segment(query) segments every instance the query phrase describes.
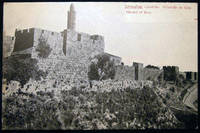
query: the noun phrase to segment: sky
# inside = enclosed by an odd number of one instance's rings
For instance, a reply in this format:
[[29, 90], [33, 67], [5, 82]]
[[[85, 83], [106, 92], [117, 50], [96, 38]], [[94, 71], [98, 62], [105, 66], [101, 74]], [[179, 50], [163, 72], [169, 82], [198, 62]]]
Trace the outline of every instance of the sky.
[[[197, 36], [198, 38], [197, 31], [197, 3], [148, 3], [114, 2], [73, 2], [76, 13], [76, 31], [91, 34], [98, 34], [104, 36], [105, 42], [105, 52], [121, 57], [125, 65], [132, 65], [133, 62], [137, 62], [144, 63], [144, 66], [151, 64], [161, 67], [167, 65], [171, 65], [179, 66], [179, 71], [197, 71], [198, 67]], [[64, 3], [59, 2], [49, 3], [51, 2], [45, 3], [21, 3], [4, 3], [4, 30], [7, 35], [14, 36], [15, 29], [25, 29], [34, 27], [53, 31], [60, 32], [67, 28], [67, 13], [71, 3], [68, 2]]]

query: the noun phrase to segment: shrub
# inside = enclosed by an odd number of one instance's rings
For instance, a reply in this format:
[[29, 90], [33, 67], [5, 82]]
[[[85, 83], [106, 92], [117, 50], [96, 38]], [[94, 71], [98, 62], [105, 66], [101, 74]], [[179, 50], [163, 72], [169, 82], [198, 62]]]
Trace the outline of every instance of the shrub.
[[89, 68], [90, 68], [90, 71], [88, 73], [88, 78], [91, 80], [99, 80], [98, 68], [97, 68], [96, 64], [92, 63]]
[[95, 58], [98, 60], [97, 63], [91, 63], [90, 67], [88, 68], [90, 68], [88, 74], [88, 76], [90, 80], [105, 80], [111, 78], [109, 79], [114, 79], [115, 73], [114, 61], [111, 61], [109, 56], [104, 54], [100, 54], [102, 55], [97, 55]]
[[52, 50], [48, 44], [47, 45], [47, 40], [45, 40], [45, 39], [41, 37], [41, 38], [38, 39], [39, 43], [38, 44], [38, 48], [37, 46], [36, 50], [38, 53], [39, 51], [38, 56], [42, 58], [47, 58], [50, 54]]
[[28, 57], [22, 57], [25, 55], [21, 55], [19, 56], [11, 56], [8, 58], [3, 60], [3, 76], [9, 83], [12, 80], [19, 81], [22, 86], [28, 82], [30, 78], [34, 79], [35, 80], [40, 80], [42, 76], [44, 78], [48, 74], [43, 71], [38, 69], [37, 62], [37, 60], [36, 59], [32, 59]]

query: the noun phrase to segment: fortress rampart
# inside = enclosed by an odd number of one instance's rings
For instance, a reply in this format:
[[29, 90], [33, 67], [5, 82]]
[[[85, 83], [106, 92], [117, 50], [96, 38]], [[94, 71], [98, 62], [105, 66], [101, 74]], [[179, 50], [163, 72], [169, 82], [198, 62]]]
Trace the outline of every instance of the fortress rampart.
[[[5, 42], [14, 44], [14, 49], [12, 55], [30, 55], [30, 58], [34, 58], [38, 60], [39, 69], [50, 72], [48, 76], [47, 75], [47, 80], [57, 80], [55, 79], [64, 80], [70, 78], [87, 79], [88, 68], [90, 64], [90, 59], [100, 54], [104, 54], [108, 55], [115, 65], [116, 69], [115, 80], [152, 80], [157, 79], [158, 76], [163, 73], [165, 80], [175, 80], [176, 76], [179, 71], [177, 67], [163, 67], [163, 70], [159, 70], [147, 68], [144, 68], [142, 63], [133, 62], [132, 66], [125, 66], [121, 64], [121, 57], [109, 54], [104, 52], [105, 46], [104, 37], [100, 35], [91, 35], [86, 33], [78, 32], [75, 29], [76, 25], [75, 21], [76, 19], [75, 15], [76, 13], [72, 4], [68, 13], [68, 28], [60, 32], [55, 32], [37, 28], [33, 28], [15, 31], [15, 40], [8, 41], [10, 40], [8, 38]], [[45, 57], [41, 57], [41, 50], [47, 50], [47, 54]], [[187, 78], [197, 79], [197, 75], [193, 74], [191, 77], [189, 73]], [[40, 47], [44, 44], [43, 48]]]
[[65, 48], [63, 52], [65, 53], [68, 58], [72, 58], [87, 59], [96, 55], [104, 52], [104, 46], [105, 48], [104, 40], [103, 36], [97, 35], [91, 35], [84, 33], [79, 33], [72, 30], [64, 30], [64, 32], [63, 33], [66, 38], [64, 38], [64, 40], [63, 47]]
[[15, 41], [15, 37], [9, 36], [4, 35], [3, 38], [3, 57], [7, 57], [10, 56], [13, 50]]
[[13, 52], [16, 52], [28, 49], [29, 48], [33, 47], [34, 39], [34, 30], [32, 27], [31, 29], [19, 30], [16, 29], [15, 34], [15, 39], [16, 37], [15, 41], [14, 48]]

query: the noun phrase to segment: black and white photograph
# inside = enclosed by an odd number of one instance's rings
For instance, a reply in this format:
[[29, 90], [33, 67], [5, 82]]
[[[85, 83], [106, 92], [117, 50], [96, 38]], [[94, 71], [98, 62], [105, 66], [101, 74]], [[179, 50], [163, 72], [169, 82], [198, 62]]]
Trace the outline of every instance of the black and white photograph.
[[138, 129], [198, 129], [198, 22], [198, 3], [164, 2], [3, 2], [2, 78], [2, 130], [85, 130]]

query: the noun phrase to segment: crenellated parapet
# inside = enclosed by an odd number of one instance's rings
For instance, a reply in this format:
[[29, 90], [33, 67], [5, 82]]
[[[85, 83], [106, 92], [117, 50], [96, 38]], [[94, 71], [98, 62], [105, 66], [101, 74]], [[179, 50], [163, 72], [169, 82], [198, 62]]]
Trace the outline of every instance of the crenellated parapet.
[[77, 32], [68, 29], [63, 32], [64, 37], [63, 48], [64, 51], [63, 52], [65, 53], [66, 57], [71, 58], [75, 58], [86, 59], [92, 56], [103, 53], [105, 47], [104, 40], [103, 36], [97, 35], [90, 35], [86, 33]]
[[32, 29], [17, 30], [16, 28], [15, 35], [15, 39], [14, 48], [13, 52], [16, 52], [25, 50], [29, 48], [33, 47], [34, 39], [34, 28], [30, 28]]

